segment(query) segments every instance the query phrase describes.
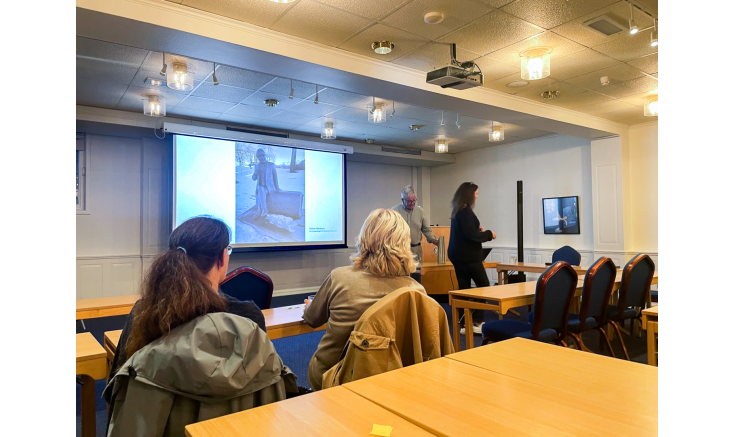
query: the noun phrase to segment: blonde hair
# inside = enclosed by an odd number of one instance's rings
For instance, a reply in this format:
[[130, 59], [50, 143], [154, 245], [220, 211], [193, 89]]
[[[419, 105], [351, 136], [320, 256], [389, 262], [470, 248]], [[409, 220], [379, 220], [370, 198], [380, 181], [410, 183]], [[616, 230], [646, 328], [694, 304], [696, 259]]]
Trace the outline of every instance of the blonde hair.
[[375, 275], [391, 277], [411, 275], [416, 269], [416, 261], [411, 251], [410, 228], [404, 219], [395, 211], [383, 208], [372, 211], [363, 224], [359, 236], [356, 240], [357, 246], [357, 252], [350, 257], [353, 263], [353, 268], [357, 270], [365, 270]]

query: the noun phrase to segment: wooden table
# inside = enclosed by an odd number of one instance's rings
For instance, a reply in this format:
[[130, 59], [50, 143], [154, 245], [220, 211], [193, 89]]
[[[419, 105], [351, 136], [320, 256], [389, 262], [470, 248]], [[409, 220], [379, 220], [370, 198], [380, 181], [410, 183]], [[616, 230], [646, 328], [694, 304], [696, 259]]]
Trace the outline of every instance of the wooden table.
[[76, 334], [76, 374], [80, 376], [83, 385], [81, 389], [81, 424], [83, 437], [91, 436], [95, 436], [96, 432], [96, 417], [95, 380], [106, 378], [106, 352], [93, 336], [91, 333], [86, 332], [84, 333]]
[[[446, 264], [440, 264], [435, 261], [426, 261], [421, 263], [421, 282], [428, 294], [447, 294], [450, 290], [454, 290], [458, 289], [458, 283], [454, 269], [453, 264], [447, 260]], [[495, 268], [498, 263], [485, 261], [483, 262], [484, 268]]]
[[[580, 371], [580, 378], [564, 388], [557, 388], [558, 383], [543, 378], [556, 378], [551, 364], [538, 363], [546, 374], [536, 379], [537, 383], [527, 380], [536, 377], [523, 375], [534, 368], [521, 369], [514, 377], [454, 359], [449, 356], [345, 384], [344, 387], [403, 417], [436, 435], [450, 437], [481, 436], [618, 436], [622, 435], [657, 436], [657, 413], [652, 419], [646, 410], [642, 412], [637, 409], [639, 402], [631, 399], [638, 396], [639, 387], [646, 394], [645, 401], [656, 405], [655, 389], [656, 374], [643, 382], [647, 387], [627, 386], [614, 387], [612, 380], [627, 370], [628, 366], [620, 367], [615, 364], [630, 364], [618, 359], [606, 364], [613, 369], [605, 388], [612, 390], [607, 399], [614, 399], [617, 405], [600, 408], [601, 402], [596, 396], [605, 396], [596, 391], [600, 384], [592, 385], [592, 377]], [[580, 353], [560, 348], [567, 356], [562, 361], [561, 368], [574, 361]], [[494, 348], [494, 344], [470, 352]]]
[[[537, 281], [526, 282], [488, 287], [475, 288], [463, 290], [454, 290], [449, 292], [449, 299], [452, 310], [453, 340], [456, 349], [460, 348], [459, 309], [463, 307], [465, 316], [465, 332], [472, 332], [471, 315], [472, 309], [497, 311], [500, 320], [511, 308], [533, 305]], [[581, 296], [584, 281], [581, 277], [578, 282], [575, 297]], [[619, 271], [613, 290], [619, 289], [622, 275]], [[656, 271], [651, 284], [658, 284], [658, 276]], [[467, 341], [466, 346], [469, 350], [474, 346], [472, 341]], [[494, 303], [472, 301], [468, 299], [480, 299]]]
[[403, 437], [433, 437], [431, 433], [343, 387], [335, 387], [310, 394], [186, 426], [185, 430], [188, 437], [228, 437], [247, 436], [270, 437], [292, 436], [296, 437], [349, 436], [369, 437], [373, 424], [393, 426], [392, 436]]
[[[325, 330], [326, 325], [317, 328], [313, 328], [306, 324], [302, 318], [303, 312], [304, 304], [285, 307], [274, 308], [262, 310], [265, 319], [266, 327], [266, 331], [270, 339], [272, 340]], [[107, 361], [107, 375], [109, 375], [110, 368], [119, 340], [122, 330], [104, 332], [104, 349], [106, 353]]]
[[[541, 263], [532, 263], [518, 262], [516, 263], [497, 263], [496, 268], [498, 276], [498, 285], [508, 284], [508, 272], [513, 271], [531, 273], [542, 273], [551, 266]], [[582, 275], [586, 274], [587, 269], [579, 266], [571, 266], [578, 274]]]
[[89, 299], [76, 300], [76, 320], [104, 317], [129, 314], [133, 306], [140, 296], [136, 295], [121, 296]]
[[647, 361], [649, 365], [657, 366], [656, 348], [655, 339], [655, 334], [658, 333], [658, 305], [642, 310], [642, 326], [647, 332]]

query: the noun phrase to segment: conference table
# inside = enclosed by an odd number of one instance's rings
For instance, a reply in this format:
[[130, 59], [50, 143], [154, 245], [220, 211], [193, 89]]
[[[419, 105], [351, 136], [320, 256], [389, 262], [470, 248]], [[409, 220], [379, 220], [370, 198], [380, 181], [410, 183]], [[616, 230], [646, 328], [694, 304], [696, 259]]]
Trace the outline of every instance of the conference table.
[[[453, 341], [456, 349], [460, 347], [459, 311], [464, 308], [465, 322], [465, 332], [472, 332], [471, 309], [496, 311], [500, 320], [510, 309], [534, 304], [536, 281], [525, 282], [487, 287], [474, 288], [462, 290], [454, 290], [449, 292], [449, 300], [452, 310]], [[578, 299], [581, 295], [584, 281], [581, 277], [578, 281], [575, 295]], [[619, 289], [623, 273], [618, 271], [613, 290], [615, 291]], [[652, 284], [658, 284], [658, 272], [654, 272]], [[469, 350], [474, 346], [473, 341], [467, 341], [466, 346]], [[478, 302], [470, 299], [482, 299]]]
[[[428, 294], [447, 294], [449, 291], [458, 289], [458, 283], [453, 264], [447, 260], [446, 263], [441, 264], [435, 261], [426, 261], [421, 263], [421, 282]], [[483, 264], [486, 269], [496, 268], [497, 264], [496, 262], [483, 261]]]
[[95, 384], [95, 380], [104, 379], [107, 375], [106, 352], [89, 331], [84, 333], [76, 334], [76, 375], [79, 375], [82, 383], [81, 394], [81, 419], [82, 437], [95, 436], [96, 431]]
[[481, 436], [517, 437], [528, 436], [656, 436], [658, 432], [657, 385], [658, 368], [523, 339], [512, 339], [381, 374], [296, 398], [186, 426], [187, 437], [288, 436], [368, 436], [373, 424], [393, 426], [393, 436], [432, 435], [450, 437]]
[[642, 310], [642, 326], [647, 332], [647, 360], [649, 365], [657, 365], [655, 334], [658, 333], [658, 305]]
[[76, 320], [123, 315], [129, 314], [136, 301], [140, 298], [140, 295], [136, 294], [134, 295], [121, 296], [87, 299], [80, 299], [76, 301]]
[[[495, 269], [496, 268], [498, 276], [498, 285], [508, 284], [508, 275], [510, 271], [513, 271], [529, 273], [542, 273], [551, 266], [541, 263], [536, 263], [516, 262], [514, 263], [496, 263]], [[587, 268], [578, 266], [571, 266], [578, 274], [582, 275], [586, 274]]]

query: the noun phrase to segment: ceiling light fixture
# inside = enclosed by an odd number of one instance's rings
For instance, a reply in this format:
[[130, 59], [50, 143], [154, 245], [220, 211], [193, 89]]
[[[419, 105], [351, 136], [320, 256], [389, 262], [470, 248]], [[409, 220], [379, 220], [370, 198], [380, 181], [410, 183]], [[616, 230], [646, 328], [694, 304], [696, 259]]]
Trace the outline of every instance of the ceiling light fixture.
[[373, 144], [375, 141], [375, 140], [371, 138], [367, 138], [366, 140], [365, 138], [365, 142], [369, 144]]
[[430, 24], [437, 24], [443, 21], [444, 19], [444, 15], [443, 13], [438, 11], [433, 11], [435, 12], [429, 12], [424, 15], [424, 19], [425, 23]]
[[545, 78], [550, 75], [550, 54], [553, 50], [548, 47], [534, 47], [536, 48], [527, 49], [520, 53], [521, 59], [521, 78], [525, 80], [537, 80]]
[[442, 138], [435, 140], [435, 153], [447, 153], [449, 149], [449, 144], [447, 139]]
[[609, 85], [610, 81], [608, 76], [604, 76], [600, 77], [600, 82], [602, 86], [604, 86]]
[[189, 74], [187, 64], [184, 63], [175, 62], [171, 64], [173, 68], [167, 72], [167, 86], [175, 90], [184, 91], [188, 91], [193, 89], [193, 75]]
[[658, 46], [658, 38], [657, 25], [657, 21], [654, 17], [654, 23], [653, 30], [651, 34], [651, 42], [649, 46], [654, 47]]
[[420, 129], [424, 125], [410, 125], [409, 127], [411, 131], [416, 131]]
[[557, 98], [559, 95], [559, 91], [546, 91], [541, 93], [542, 98], [543, 98], [546, 100], [551, 100]]
[[390, 117], [394, 117], [395, 113], [395, 101], [392, 101], [392, 111], [390, 115]]
[[386, 121], [386, 115], [382, 104], [375, 104], [375, 97], [373, 97], [373, 104], [368, 106], [369, 111], [368, 116], [368, 121], [375, 123], [381, 123]]
[[489, 132], [489, 142], [498, 142], [504, 140], [504, 128], [502, 123], [491, 121]]
[[291, 79], [290, 82], [290, 90], [289, 99], [293, 99], [294, 95], [293, 83], [293, 79]]
[[456, 123], [455, 123], [458, 129], [461, 127], [459, 123], [459, 115], [457, 112], [457, 118]]
[[160, 75], [162, 76], [166, 76], [166, 72], [167, 66], [165, 62], [165, 53], [166, 52], [162, 53], [163, 63], [162, 70], [161, 68]]
[[634, 5], [630, 4], [630, 12], [629, 27], [629, 31], [631, 35], [638, 33], [638, 27], [635, 22], [633, 16], [633, 6]]
[[391, 53], [391, 52], [396, 45], [390, 41], [382, 40], [380, 41], [374, 42], [371, 46], [375, 53], [382, 55]]
[[219, 83], [216, 77], [216, 63], [213, 63], [213, 73], [212, 75], [213, 85], [217, 86]]
[[164, 117], [166, 114], [166, 102], [165, 97], [157, 95], [146, 95], [143, 101], [143, 109], [144, 115], [148, 116], [157, 117]]
[[321, 136], [322, 139], [336, 139], [336, 131], [333, 122], [325, 122], [323, 128], [323, 130]]
[[277, 106], [279, 103], [279, 101], [275, 99], [266, 99], [268, 100], [264, 100], [264, 104], [267, 106], [272, 108], [273, 107]]
[[652, 95], [645, 96], [643, 100], [644, 100], [644, 116], [658, 116], [658, 94], [650, 94]]
[[315, 85], [316, 92], [316, 96], [314, 102], [314, 104], [318, 104], [319, 102], [318, 85]]

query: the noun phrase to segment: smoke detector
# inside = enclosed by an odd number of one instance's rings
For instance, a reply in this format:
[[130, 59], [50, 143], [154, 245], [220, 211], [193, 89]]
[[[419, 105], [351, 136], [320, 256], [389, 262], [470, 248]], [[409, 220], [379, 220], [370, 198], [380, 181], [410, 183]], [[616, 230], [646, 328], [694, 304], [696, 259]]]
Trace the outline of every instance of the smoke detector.
[[425, 13], [424, 19], [425, 23], [430, 24], [437, 24], [443, 21], [444, 19], [444, 15], [442, 12], [434, 11], [435, 12], [430, 12], [426, 14]]
[[559, 91], [546, 91], [540, 94], [545, 99], [550, 100], [559, 97]]
[[610, 81], [608, 76], [604, 76], [600, 77], [601, 86], [604, 86], [609, 85]]
[[415, 131], [419, 130], [424, 125], [411, 125], [409, 126], [410, 130]]
[[268, 100], [264, 100], [264, 104], [269, 107], [274, 107], [278, 105], [279, 101], [275, 99], [266, 99]]
[[529, 82], [528, 81], [520, 80], [519, 81], [515, 81], [507, 84], [506, 87], [513, 88], [519, 88], [528, 85]]

